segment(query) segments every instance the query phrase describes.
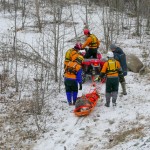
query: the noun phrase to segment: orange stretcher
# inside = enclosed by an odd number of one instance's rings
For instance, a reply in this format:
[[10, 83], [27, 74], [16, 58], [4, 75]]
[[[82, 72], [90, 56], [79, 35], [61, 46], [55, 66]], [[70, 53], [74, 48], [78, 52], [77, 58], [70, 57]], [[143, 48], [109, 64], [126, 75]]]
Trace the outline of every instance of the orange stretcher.
[[[88, 101], [88, 103], [84, 105], [78, 107], [74, 109], [74, 114], [79, 117], [84, 116], [86, 116], [90, 114], [93, 110], [97, 104], [98, 100], [100, 97], [100, 96], [97, 92], [95, 88], [92, 92], [80, 97], [80, 99], [82, 99], [84, 101]], [[77, 100], [78, 102], [78, 99]]]

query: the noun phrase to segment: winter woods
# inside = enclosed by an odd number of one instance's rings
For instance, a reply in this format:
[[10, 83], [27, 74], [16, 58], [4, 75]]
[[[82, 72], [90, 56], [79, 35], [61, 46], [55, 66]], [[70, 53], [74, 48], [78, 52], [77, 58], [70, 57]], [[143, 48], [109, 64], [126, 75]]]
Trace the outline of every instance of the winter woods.
[[[47, 118], [44, 116], [52, 116], [53, 112], [51, 111], [56, 102], [55, 97], [62, 91], [64, 91], [63, 82], [64, 55], [68, 48], [73, 47], [77, 40], [78, 41], [83, 42], [83, 29], [88, 27], [92, 33], [96, 34], [101, 41], [100, 52], [105, 54], [109, 49], [110, 43], [119, 43], [120, 45], [124, 44], [123, 50], [130, 49], [126, 41], [130, 39], [136, 40], [139, 45], [133, 44], [133, 47], [137, 47], [136, 52], [142, 59], [144, 64], [149, 65], [150, 61], [149, 39], [150, 31], [150, 0], [0, 0], [0, 13], [1, 17], [0, 26], [0, 92], [0, 102], [4, 109], [6, 108], [5, 112], [8, 112], [7, 117], [2, 117], [3, 121], [13, 125], [13, 133], [17, 132], [21, 139], [35, 139], [39, 132], [46, 132]], [[4, 144], [8, 139], [8, 143], [14, 142], [14, 145], [19, 145], [19, 141], [13, 141], [10, 134], [3, 139]], [[35, 127], [30, 133], [29, 124], [25, 124], [27, 119], [33, 120], [29, 122]], [[22, 128], [27, 126], [27, 132], [22, 131]], [[50, 120], [55, 121], [55, 117], [51, 117]], [[23, 124], [19, 127], [18, 122]], [[6, 149], [10, 149], [9, 144]], [[4, 128], [0, 132], [5, 131]], [[65, 109], [61, 107], [62, 111]], [[142, 55], [138, 52], [142, 52]], [[47, 106], [51, 106], [48, 109]]]

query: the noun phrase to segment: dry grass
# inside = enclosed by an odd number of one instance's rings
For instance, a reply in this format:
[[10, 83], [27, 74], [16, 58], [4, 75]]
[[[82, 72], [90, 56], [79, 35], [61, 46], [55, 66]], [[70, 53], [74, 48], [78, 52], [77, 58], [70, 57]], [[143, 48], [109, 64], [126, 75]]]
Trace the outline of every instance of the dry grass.
[[138, 126], [140, 127], [135, 127], [129, 130], [124, 131], [120, 130], [122, 131], [115, 133], [117, 134], [113, 133], [115, 134], [109, 139], [109, 142], [107, 146], [106, 145], [106, 149], [109, 149], [119, 144], [119, 143], [126, 142], [133, 139], [138, 139], [144, 136], [144, 133], [142, 131], [144, 128], [144, 126]]
[[33, 112], [32, 107], [33, 109], [32, 105], [31, 100], [27, 100], [29, 101], [20, 101], [22, 102], [15, 101], [7, 103], [7, 110], [5, 115], [0, 114], [0, 149], [11, 149], [13, 145], [15, 150], [16, 149], [29, 150], [32, 145], [32, 142], [36, 140], [38, 136], [37, 128], [34, 122], [28, 122], [28, 119], [33, 116], [29, 115]]

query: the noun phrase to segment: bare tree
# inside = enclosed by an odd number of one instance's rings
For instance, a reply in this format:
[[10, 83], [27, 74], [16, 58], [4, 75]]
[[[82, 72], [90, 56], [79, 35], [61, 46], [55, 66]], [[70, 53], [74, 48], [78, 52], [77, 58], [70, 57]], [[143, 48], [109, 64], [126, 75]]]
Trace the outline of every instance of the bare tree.
[[27, 4], [26, 0], [22, 0], [22, 27], [20, 28], [24, 29], [25, 23], [25, 22], [27, 15], [25, 14], [29, 13], [25, 11], [27, 11], [26, 8]]
[[139, 12], [140, 8], [140, 0], [136, 0], [135, 2], [136, 10], [136, 17], [137, 15], [136, 24], [136, 35], [140, 36], [140, 10]]
[[13, 47], [14, 51], [15, 61], [15, 82], [16, 92], [18, 92], [19, 85], [18, 82], [18, 76], [17, 78], [18, 74], [17, 76], [18, 72], [18, 63], [17, 48], [17, 15], [18, 5], [17, 1], [14, 1], [15, 11], [15, 19], [14, 17], [15, 24], [15, 28], [14, 33], [15, 31], [14, 36]]
[[78, 41], [78, 38], [75, 26], [74, 21], [73, 13], [72, 12], [72, 8], [70, 6], [70, 11], [73, 24], [73, 26], [75, 34], [76, 41]]
[[42, 26], [40, 16], [40, 9], [39, 11], [40, 7], [39, 0], [35, 0], [36, 12], [37, 21], [39, 30], [39, 32], [42, 32]]
[[[53, 36], [53, 40], [54, 56], [55, 71], [54, 75], [55, 73], [55, 82], [58, 82], [58, 66], [59, 50], [60, 42], [61, 40], [60, 27], [62, 23], [62, 17], [63, 3], [61, 3], [61, 2], [57, 0], [57, 2], [56, 0], [53, 4], [53, 26], [52, 30]], [[58, 4], [58, 3], [60, 3], [59, 7]]]
[[86, 23], [87, 28], [89, 26], [88, 23], [88, 0], [86, 0], [85, 10], [86, 10], [85, 18], [86, 22]]

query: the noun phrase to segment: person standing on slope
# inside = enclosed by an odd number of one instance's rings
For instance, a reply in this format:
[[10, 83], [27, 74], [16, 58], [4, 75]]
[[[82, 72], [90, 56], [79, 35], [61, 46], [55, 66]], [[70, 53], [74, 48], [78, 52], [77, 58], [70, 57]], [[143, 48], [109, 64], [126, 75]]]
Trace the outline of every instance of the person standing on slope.
[[114, 58], [120, 62], [122, 68], [123, 74], [123, 76], [119, 76], [119, 82], [121, 83], [122, 91], [123, 95], [127, 95], [126, 86], [125, 77], [127, 74], [127, 69], [126, 56], [122, 49], [121, 48], [116, 46], [115, 44], [111, 44], [110, 47], [110, 48], [114, 55]]
[[104, 76], [105, 74], [106, 76], [106, 102], [105, 106], [108, 107], [110, 107], [110, 100], [112, 96], [112, 100], [113, 106], [116, 106], [116, 102], [118, 94], [119, 81], [119, 77], [117, 76], [121, 75], [120, 76], [122, 75], [123, 76], [122, 70], [120, 65], [119, 61], [118, 61], [114, 59], [114, 55], [113, 52], [109, 51], [107, 54], [108, 61], [105, 62], [100, 73], [100, 77], [99, 75], [98, 80], [102, 79]]
[[97, 58], [97, 51], [100, 44], [100, 42], [97, 37], [93, 34], [90, 33], [89, 29], [84, 29], [84, 35], [86, 36], [86, 40], [82, 46], [82, 49], [84, 49], [87, 45], [89, 48], [84, 57], [84, 58], [88, 58], [92, 57], [93, 58]]
[[82, 69], [81, 64], [84, 58], [82, 58], [84, 57], [80, 55], [75, 59], [74, 63], [73, 61], [69, 61], [66, 65], [65, 68], [64, 81], [66, 92], [67, 100], [69, 105], [75, 105], [76, 99], [77, 101], [78, 89], [78, 82], [79, 84], [79, 90], [82, 90]]

